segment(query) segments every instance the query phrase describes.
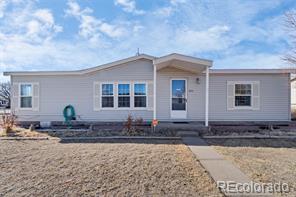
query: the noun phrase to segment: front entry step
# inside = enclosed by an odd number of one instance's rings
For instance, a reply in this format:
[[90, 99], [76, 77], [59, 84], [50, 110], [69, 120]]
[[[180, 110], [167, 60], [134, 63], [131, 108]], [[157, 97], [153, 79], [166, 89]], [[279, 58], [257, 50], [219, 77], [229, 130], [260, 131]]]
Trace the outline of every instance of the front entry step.
[[177, 134], [177, 136], [184, 137], [196, 137], [200, 136], [200, 133], [196, 131], [178, 131]]
[[157, 127], [157, 128], [162, 129], [172, 129], [178, 131], [206, 131], [208, 128], [204, 126], [204, 124], [203, 123], [191, 122], [185, 122], [183, 121], [178, 123], [174, 122], [160, 122]]

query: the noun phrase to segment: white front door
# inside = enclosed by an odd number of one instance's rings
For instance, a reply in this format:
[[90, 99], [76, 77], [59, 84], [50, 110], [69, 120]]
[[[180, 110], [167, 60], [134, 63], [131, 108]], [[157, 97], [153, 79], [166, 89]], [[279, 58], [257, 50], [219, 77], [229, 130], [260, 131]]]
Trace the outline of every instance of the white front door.
[[172, 79], [171, 82], [171, 96], [170, 100], [171, 106], [171, 118], [174, 119], [186, 119], [187, 117], [187, 80], [185, 79]]

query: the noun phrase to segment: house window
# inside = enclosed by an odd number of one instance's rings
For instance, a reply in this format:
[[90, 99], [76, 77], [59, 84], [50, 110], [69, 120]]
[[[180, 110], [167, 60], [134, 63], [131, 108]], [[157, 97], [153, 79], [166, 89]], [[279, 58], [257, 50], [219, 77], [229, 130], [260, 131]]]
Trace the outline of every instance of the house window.
[[130, 84], [118, 84], [118, 107], [123, 108], [129, 108], [130, 106]]
[[235, 106], [238, 107], [251, 107], [251, 101], [252, 89], [252, 85], [250, 84], [235, 84]]
[[102, 84], [102, 108], [113, 108], [114, 106], [114, 93], [113, 84]]
[[145, 108], [146, 106], [146, 84], [142, 83], [137, 83], [139, 84], [134, 84], [134, 107], [137, 108]]
[[20, 87], [20, 108], [32, 108], [32, 102], [33, 92], [32, 85], [30, 84], [21, 84]]

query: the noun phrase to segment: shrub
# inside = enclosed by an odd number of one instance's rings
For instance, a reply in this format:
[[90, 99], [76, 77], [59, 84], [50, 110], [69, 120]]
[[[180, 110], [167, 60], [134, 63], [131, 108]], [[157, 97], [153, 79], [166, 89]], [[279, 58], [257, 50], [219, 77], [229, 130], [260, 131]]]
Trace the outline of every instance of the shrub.
[[8, 114], [3, 114], [2, 117], [1, 126], [3, 129], [5, 133], [11, 132], [14, 126], [15, 126], [16, 118], [17, 118], [16, 115], [15, 115], [12, 113]]
[[134, 121], [135, 124], [139, 126], [142, 126], [144, 122], [143, 118], [139, 117], [140, 118], [136, 118]]
[[127, 134], [129, 135], [133, 135], [137, 134], [142, 131], [140, 127], [144, 125], [143, 124], [144, 122], [142, 117], [134, 119], [132, 116], [132, 115], [129, 114], [126, 121], [124, 125], [125, 125], [125, 129]]
[[126, 130], [128, 134], [131, 134], [132, 133], [133, 125], [133, 118], [131, 114], [129, 114], [125, 123], [125, 125], [124, 125]]
[[136, 118], [134, 121], [135, 131], [139, 133], [139, 132], [143, 132], [143, 128], [140, 128], [144, 125], [144, 121], [143, 118], [139, 117], [140, 118]]

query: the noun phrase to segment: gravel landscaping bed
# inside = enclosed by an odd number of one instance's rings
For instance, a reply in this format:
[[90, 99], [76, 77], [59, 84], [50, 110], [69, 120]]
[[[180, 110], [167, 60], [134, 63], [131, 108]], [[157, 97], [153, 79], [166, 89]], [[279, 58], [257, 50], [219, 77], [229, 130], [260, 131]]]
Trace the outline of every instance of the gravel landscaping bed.
[[292, 196], [296, 196], [296, 140], [280, 139], [207, 139], [206, 141], [210, 144], [214, 146], [215, 149], [235, 164], [254, 181], [257, 182], [265, 183], [274, 182], [272, 183], [283, 182], [288, 183], [290, 187], [290, 193], [284, 195]]
[[55, 137], [93, 137], [114, 136], [160, 136], [173, 137], [177, 136], [177, 132], [173, 130], [168, 129], [164, 129], [157, 131], [153, 132], [150, 128], [148, 129], [140, 129], [136, 131], [130, 132], [128, 132], [124, 130], [120, 130], [112, 129], [113, 127], [98, 130], [80, 129], [41, 129], [37, 130], [39, 133], [50, 136]]
[[1, 170], [0, 183], [0, 196], [78, 196], [82, 195], [89, 196], [141, 196], [145, 195], [150, 196], [222, 196], [214, 182], [196, 160], [188, 148], [179, 141], [143, 140], [112, 140], [98, 141], [91, 143], [82, 142], [76, 143], [62, 143], [57, 140], [52, 140], [48, 141], [2, 141], [0, 144], [0, 166]]
[[242, 126], [237, 125], [233, 126], [219, 126], [213, 125], [215, 126], [211, 126], [210, 130], [205, 132], [203, 132], [203, 136], [296, 136], [296, 127], [294, 126], [272, 126], [274, 127], [262, 126], [250, 125], [246, 126], [242, 125]]

